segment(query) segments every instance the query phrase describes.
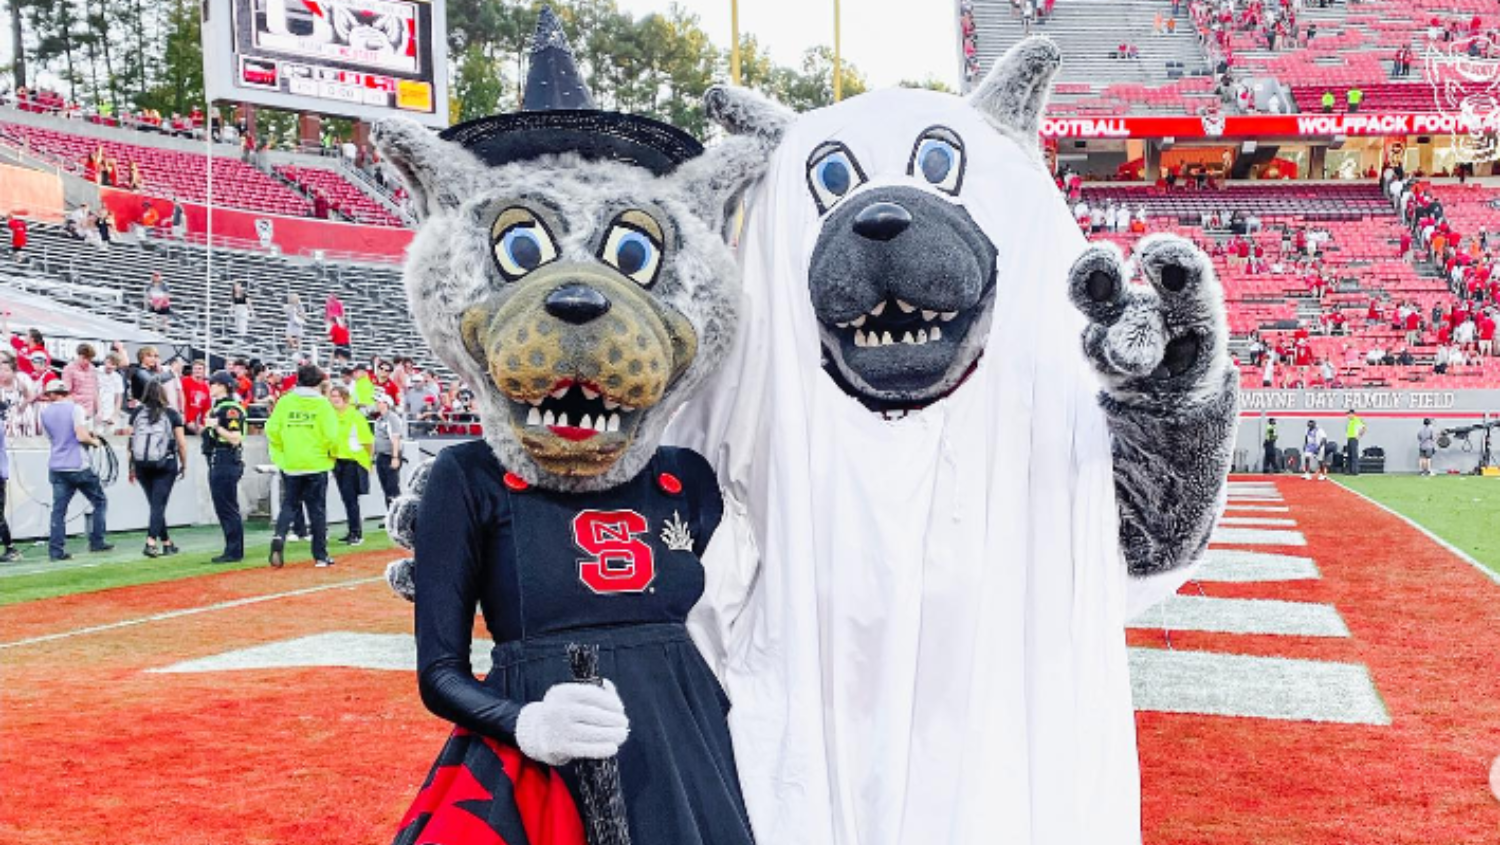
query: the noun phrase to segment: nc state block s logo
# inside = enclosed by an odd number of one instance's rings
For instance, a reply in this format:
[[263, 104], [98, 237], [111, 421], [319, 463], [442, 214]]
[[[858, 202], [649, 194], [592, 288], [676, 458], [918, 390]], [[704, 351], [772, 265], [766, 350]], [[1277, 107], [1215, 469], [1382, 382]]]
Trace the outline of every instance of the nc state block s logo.
[[574, 543], [590, 557], [579, 560], [579, 576], [584, 584], [598, 594], [637, 593], [645, 591], [655, 579], [653, 550], [642, 538], [648, 531], [648, 522], [644, 516], [632, 510], [584, 511], [577, 514], [572, 521]]

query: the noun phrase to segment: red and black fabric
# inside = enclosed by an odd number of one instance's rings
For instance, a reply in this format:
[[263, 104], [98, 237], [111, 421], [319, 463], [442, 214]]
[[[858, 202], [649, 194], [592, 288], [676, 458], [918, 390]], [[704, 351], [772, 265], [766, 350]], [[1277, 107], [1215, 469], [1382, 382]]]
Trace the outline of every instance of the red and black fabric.
[[[417, 518], [415, 627], [422, 698], [432, 712], [474, 733], [512, 744], [520, 708], [542, 699], [553, 685], [575, 681], [568, 656], [570, 645], [592, 646], [598, 650], [598, 675], [614, 684], [630, 721], [630, 734], [616, 756], [631, 840], [640, 845], [753, 845], [727, 725], [729, 701], [686, 630], [685, 619], [704, 592], [705, 574], [701, 558], [723, 515], [716, 475], [705, 459], [689, 450], [661, 448], [637, 477], [607, 491], [565, 494], [536, 487], [506, 471], [484, 440], [444, 448], [433, 464]], [[489, 674], [477, 681], [470, 660], [476, 603], [494, 645]], [[557, 769], [575, 798], [580, 795], [576, 765]], [[498, 796], [504, 783], [479, 780], [488, 793]]]
[[586, 845], [583, 823], [567, 786], [555, 770], [527, 758], [516, 748], [458, 727], [447, 741], [414, 803], [402, 819], [394, 845]]

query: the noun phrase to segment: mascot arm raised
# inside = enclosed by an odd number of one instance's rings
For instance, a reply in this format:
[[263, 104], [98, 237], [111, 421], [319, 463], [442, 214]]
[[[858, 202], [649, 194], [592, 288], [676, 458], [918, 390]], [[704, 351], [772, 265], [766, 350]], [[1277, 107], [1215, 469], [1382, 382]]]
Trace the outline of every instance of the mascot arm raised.
[[[1142, 238], [1130, 263], [1112, 243], [1092, 245], [1072, 266], [1069, 283], [1071, 299], [1090, 321], [1082, 336], [1084, 352], [1105, 385], [1100, 399], [1111, 433], [1121, 548], [1132, 579], [1129, 607], [1133, 615], [1175, 591], [1206, 547], [1224, 501], [1238, 411], [1238, 373], [1227, 352], [1228, 329], [1221, 288], [1207, 255], [1190, 242], [1168, 234]], [[1130, 267], [1138, 267], [1147, 284], [1132, 284]]]

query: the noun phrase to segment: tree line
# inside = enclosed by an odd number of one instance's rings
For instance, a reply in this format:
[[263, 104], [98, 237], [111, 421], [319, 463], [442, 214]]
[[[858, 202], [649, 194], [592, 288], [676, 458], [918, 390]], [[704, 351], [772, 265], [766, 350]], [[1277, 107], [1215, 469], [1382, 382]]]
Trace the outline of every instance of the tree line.
[[[176, 0], [8, 0], [14, 61], [8, 70], [12, 86], [35, 85], [44, 72], [67, 99], [104, 112], [153, 110], [184, 114], [203, 101], [201, 32], [198, 1]], [[667, 12], [638, 18], [619, 9], [615, 0], [546, 0], [563, 20], [581, 70], [601, 108], [651, 115], [702, 137], [708, 128], [700, 106], [701, 95], [713, 83], [729, 77], [729, 51], [714, 44], [696, 17], [674, 4]], [[531, 39], [543, 0], [449, 0], [447, 4], [451, 113], [453, 122], [518, 108], [526, 72]], [[797, 67], [775, 63], [752, 35], [741, 40], [741, 82], [801, 111], [827, 105], [832, 101], [833, 54], [825, 45], [807, 49]], [[865, 91], [866, 81], [860, 70], [844, 62], [841, 89], [845, 98]], [[261, 132], [275, 126], [273, 138], [292, 131], [291, 115], [265, 117]], [[922, 87], [942, 87], [929, 81]]]

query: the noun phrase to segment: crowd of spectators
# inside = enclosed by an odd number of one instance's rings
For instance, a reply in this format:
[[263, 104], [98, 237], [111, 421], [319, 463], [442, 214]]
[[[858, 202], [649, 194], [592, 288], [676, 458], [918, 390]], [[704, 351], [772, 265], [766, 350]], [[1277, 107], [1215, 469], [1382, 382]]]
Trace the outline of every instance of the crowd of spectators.
[[[134, 129], [146, 132], [184, 137], [201, 137], [207, 115], [197, 105], [187, 114], [174, 113], [165, 117], [159, 110], [147, 108], [133, 112], [116, 108], [106, 100], [88, 109], [80, 102], [68, 99], [58, 92], [49, 89], [21, 87], [13, 91], [0, 92], [0, 103], [25, 112], [53, 115], [103, 125]], [[218, 140], [232, 141], [237, 134], [233, 126], [221, 125], [218, 115], [214, 114], [211, 128]]]

